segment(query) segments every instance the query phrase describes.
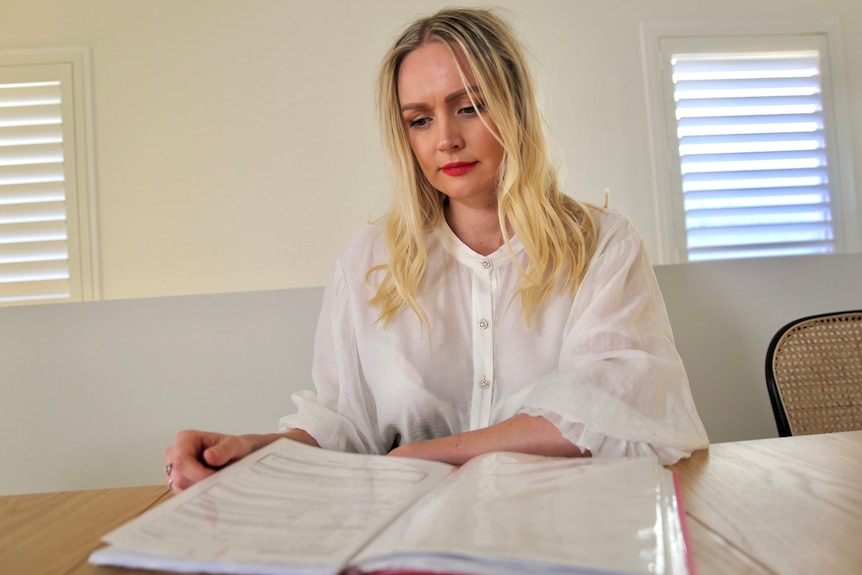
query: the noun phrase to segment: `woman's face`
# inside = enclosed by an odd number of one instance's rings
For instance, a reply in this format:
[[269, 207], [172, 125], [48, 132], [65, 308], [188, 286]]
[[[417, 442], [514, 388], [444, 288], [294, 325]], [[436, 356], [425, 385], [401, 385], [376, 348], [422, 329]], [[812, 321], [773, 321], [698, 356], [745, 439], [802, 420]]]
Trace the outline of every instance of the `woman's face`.
[[[433, 40], [421, 46], [406, 56], [401, 64], [397, 81], [400, 108], [411, 148], [425, 176], [434, 187], [449, 198], [450, 206], [457, 203], [479, 207], [496, 206], [496, 191], [500, 167], [504, 154], [503, 148], [479, 116], [484, 107], [484, 98], [461, 50]], [[452, 51], [465, 74], [476, 108], [472, 103], [458, 72]], [[495, 125], [486, 114], [483, 120], [495, 131]]]

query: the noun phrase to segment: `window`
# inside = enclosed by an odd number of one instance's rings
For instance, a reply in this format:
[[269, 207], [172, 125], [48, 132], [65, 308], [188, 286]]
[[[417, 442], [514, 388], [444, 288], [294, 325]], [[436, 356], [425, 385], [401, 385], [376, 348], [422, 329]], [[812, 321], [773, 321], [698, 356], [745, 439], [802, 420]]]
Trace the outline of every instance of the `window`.
[[854, 245], [857, 226], [851, 175], [842, 177], [836, 123], [835, 77], [830, 73], [829, 35], [824, 31], [801, 34], [767, 34], [754, 36], [654, 34], [646, 43], [656, 66], [647, 66], [648, 84], [652, 75], [653, 114], [660, 119], [656, 133], [657, 197], [663, 237], [663, 263], [720, 259], [842, 252]]
[[93, 207], [89, 160], [91, 156], [87, 58], [86, 49], [0, 52], [0, 305], [55, 301], [82, 301], [96, 297], [95, 266], [90, 211]]

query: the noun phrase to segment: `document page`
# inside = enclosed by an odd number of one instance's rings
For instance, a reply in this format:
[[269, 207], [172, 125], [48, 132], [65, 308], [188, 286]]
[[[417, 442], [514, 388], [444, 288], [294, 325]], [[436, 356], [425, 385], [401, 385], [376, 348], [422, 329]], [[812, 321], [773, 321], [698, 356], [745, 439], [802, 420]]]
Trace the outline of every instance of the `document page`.
[[685, 542], [677, 513], [672, 473], [662, 468], [654, 457], [607, 459], [557, 459], [512, 453], [492, 453], [475, 458], [456, 471], [429, 496], [420, 500], [352, 560], [361, 572], [396, 570], [447, 570], [451, 572], [492, 575], [558, 573], [687, 574]]
[[90, 557], [93, 563], [178, 571], [196, 571], [243, 573], [338, 573], [352, 556], [416, 499], [436, 485], [451, 472], [452, 467], [442, 463], [387, 457], [375, 457], [322, 450], [284, 439], [278, 441], [238, 462], [109, 534], [103, 539], [113, 546], [96, 552]]

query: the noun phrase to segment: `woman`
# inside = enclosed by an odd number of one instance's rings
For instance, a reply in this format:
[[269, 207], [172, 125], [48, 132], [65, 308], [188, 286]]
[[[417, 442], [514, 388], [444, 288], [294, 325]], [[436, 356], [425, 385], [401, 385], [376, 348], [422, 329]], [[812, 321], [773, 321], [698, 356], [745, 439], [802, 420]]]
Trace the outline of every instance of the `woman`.
[[378, 82], [378, 103], [384, 135], [395, 166], [397, 194], [382, 225], [368, 225], [351, 241], [329, 276], [316, 337], [313, 375], [316, 391], [294, 394], [297, 412], [281, 419], [279, 434], [231, 436], [194, 431], [182, 431], [166, 453], [168, 482], [178, 492], [226, 464], [282, 436], [323, 448], [434, 459], [459, 464], [483, 452], [505, 450], [560, 456], [616, 456], [656, 453], [666, 465], [709, 443], [693, 403], [685, 371], [675, 349], [666, 311], [642, 242], [623, 216], [576, 202], [562, 193], [550, 163], [533, 89], [521, 48], [508, 26], [489, 10], [449, 9], [411, 24], [385, 57]]

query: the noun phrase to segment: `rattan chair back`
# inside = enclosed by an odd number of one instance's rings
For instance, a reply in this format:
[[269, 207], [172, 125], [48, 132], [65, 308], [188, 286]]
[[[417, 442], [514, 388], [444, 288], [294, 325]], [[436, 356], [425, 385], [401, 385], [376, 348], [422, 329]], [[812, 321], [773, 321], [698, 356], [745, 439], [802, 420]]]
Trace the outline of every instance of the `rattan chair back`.
[[862, 429], [862, 310], [822, 314], [794, 320], [780, 329], [772, 339], [766, 356], [766, 380], [776, 422], [780, 436], [836, 432]]

